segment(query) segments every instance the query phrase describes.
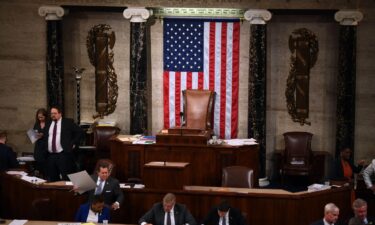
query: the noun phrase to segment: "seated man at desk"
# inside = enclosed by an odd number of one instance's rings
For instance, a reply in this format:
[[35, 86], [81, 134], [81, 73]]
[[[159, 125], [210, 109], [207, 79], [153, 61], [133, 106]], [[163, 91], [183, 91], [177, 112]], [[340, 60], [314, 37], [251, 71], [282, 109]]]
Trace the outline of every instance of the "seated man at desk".
[[110, 177], [110, 164], [105, 161], [99, 161], [98, 164], [96, 174], [91, 177], [97, 185], [95, 189], [89, 192], [89, 200], [92, 201], [95, 195], [103, 195], [105, 205], [111, 207], [111, 209], [115, 210], [120, 208], [120, 204], [122, 203], [124, 198], [123, 193], [120, 188], [119, 182], [117, 179]]
[[141, 217], [139, 221], [139, 225], [192, 225], [196, 225], [195, 220], [185, 205], [180, 204], [176, 203], [176, 199], [175, 194], [169, 193], [164, 196], [163, 202], [156, 203], [146, 214]]
[[6, 144], [7, 139], [7, 135], [6, 131], [4, 131], [0, 130], [0, 171], [4, 171], [9, 169], [11, 168], [15, 168], [19, 165], [16, 157], [16, 153], [12, 150], [12, 148], [7, 145]]
[[95, 195], [91, 203], [89, 202], [85, 204], [82, 204], [76, 214], [75, 219], [76, 222], [86, 222], [103, 223], [103, 219], [109, 221], [110, 216], [110, 212], [109, 208], [104, 205], [104, 199], [102, 195]]
[[225, 200], [223, 200], [220, 204], [212, 209], [204, 220], [203, 220], [201, 224], [206, 225], [246, 225], [246, 222], [240, 210], [230, 207], [229, 203]]
[[375, 222], [375, 220], [372, 218], [367, 217], [367, 202], [362, 199], [358, 198], [353, 202], [352, 206], [354, 213], [355, 216], [349, 220], [349, 221], [348, 225], [357, 225], [374, 224]]
[[324, 210], [324, 218], [317, 221], [311, 224], [312, 225], [338, 225], [337, 220], [338, 222], [339, 213], [339, 209], [336, 205], [332, 203], [329, 203], [325, 205]]

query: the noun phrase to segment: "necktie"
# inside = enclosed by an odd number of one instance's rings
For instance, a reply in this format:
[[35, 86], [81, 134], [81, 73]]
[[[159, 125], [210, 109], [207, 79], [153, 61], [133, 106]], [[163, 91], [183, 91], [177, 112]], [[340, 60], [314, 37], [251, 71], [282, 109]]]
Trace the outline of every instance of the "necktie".
[[167, 218], [166, 225], [171, 225], [171, 219], [170, 212], [167, 212]]
[[226, 219], [224, 215], [222, 218], [222, 225], [226, 225]]
[[103, 184], [103, 180], [100, 180], [100, 182], [95, 192], [95, 195], [98, 195], [102, 193], [103, 187], [102, 188]]
[[56, 152], [57, 148], [56, 150], [56, 141], [57, 125], [57, 120], [56, 122], [55, 120], [53, 129], [52, 144], [52, 152]]

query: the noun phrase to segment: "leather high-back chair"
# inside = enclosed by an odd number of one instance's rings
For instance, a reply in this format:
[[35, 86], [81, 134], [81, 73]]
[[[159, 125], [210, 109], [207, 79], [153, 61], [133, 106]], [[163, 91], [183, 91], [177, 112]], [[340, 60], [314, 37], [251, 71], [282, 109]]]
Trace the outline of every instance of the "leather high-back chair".
[[110, 138], [114, 136], [119, 134], [120, 130], [118, 127], [108, 126], [97, 126], [93, 129], [94, 135], [94, 144], [96, 148], [96, 154], [97, 158], [110, 158]]
[[287, 132], [282, 135], [284, 135], [285, 145], [285, 150], [283, 160], [282, 171], [282, 175], [303, 176], [307, 176], [311, 174], [311, 163], [312, 157], [311, 142], [313, 134], [306, 132]]
[[187, 128], [196, 129], [207, 130], [211, 130], [213, 126], [212, 122], [212, 118], [214, 102], [215, 92], [207, 90], [185, 90], [181, 93], [183, 93], [183, 105], [184, 111], [183, 115], [184, 117], [184, 122], [183, 126]]
[[247, 167], [241, 166], [231, 166], [223, 168], [222, 179], [222, 186], [225, 187], [250, 188], [252, 188], [254, 183], [253, 178], [253, 170]]

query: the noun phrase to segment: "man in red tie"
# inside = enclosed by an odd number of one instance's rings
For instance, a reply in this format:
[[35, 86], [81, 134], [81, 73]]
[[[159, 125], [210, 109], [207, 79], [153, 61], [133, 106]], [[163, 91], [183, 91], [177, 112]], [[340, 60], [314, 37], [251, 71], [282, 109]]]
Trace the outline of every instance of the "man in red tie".
[[47, 146], [48, 154], [47, 164], [48, 174], [48, 181], [68, 180], [67, 174], [71, 173], [75, 171], [75, 162], [73, 154], [73, 150], [79, 143], [83, 133], [80, 127], [71, 119], [62, 117], [61, 109], [55, 106], [51, 108], [51, 123], [47, 125], [46, 133], [43, 135], [46, 135], [48, 142]]

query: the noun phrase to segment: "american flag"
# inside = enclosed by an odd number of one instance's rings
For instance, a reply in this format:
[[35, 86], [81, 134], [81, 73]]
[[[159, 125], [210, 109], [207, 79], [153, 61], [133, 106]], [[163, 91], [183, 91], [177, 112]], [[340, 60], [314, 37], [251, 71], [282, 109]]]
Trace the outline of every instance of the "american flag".
[[220, 21], [196, 19], [170, 19], [164, 19], [164, 53], [164, 73], [163, 77], [164, 105], [164, 127], [167, 128], [181, 125], [180, 112], [183, 112], [182, 91], [186, 89], [214, 90], [216, 94], [214, 109], [214, 116], [213, 121], [214, 133], [221, 138], [233, 138], [237, 137], [238, 122], [238, 98], [239, 76], [239, 40], [240, 26], [238, 21], [232, 21], [220, 20]]

